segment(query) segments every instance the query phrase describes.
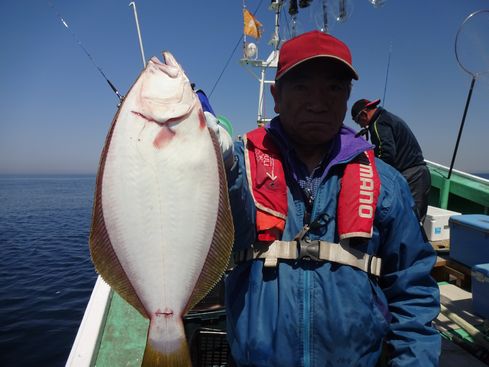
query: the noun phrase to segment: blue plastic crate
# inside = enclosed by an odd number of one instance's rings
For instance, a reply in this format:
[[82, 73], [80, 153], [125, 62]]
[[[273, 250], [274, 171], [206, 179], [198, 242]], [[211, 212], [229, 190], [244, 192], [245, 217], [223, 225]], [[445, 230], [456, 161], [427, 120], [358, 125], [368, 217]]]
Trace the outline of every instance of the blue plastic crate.
[[472, 267], [472, 296], [473, 308], [474, 312], [485, 319], [489, 319], [489, 263], [485, 264], [479, 264]]
[[489, 215], [470, 214], [468, 215], [457, 215], [450, 217], [449, 221], [450, 231], [450, 257], [455, 260], [467, 266], [471, 267], [477, 264], [485, 263], [489, 263]]

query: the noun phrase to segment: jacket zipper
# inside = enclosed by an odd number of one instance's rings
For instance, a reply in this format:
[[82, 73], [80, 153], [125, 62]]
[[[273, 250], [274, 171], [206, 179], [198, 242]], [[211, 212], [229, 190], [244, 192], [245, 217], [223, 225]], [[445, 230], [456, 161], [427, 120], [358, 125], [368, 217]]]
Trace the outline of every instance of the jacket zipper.
[[[303, 318], [304, 322], [303, 345], [303, 367], [311, 367], [311, 337], [312, 339], [311, 330], [311, 287], [310, 289], [311, 281], [311, 270], [306, 267], [304, 270], [304, 277], [303, 284], [304, 288], [303, 297]], [[310, 224], [311, 219], [316, 217], [316, 208], [315, 201], [317, 194], [313, 197], [311, 194], [310, 190], [302, 190], [306, 199], [305, 202], [306, 209], [304, 215], [304, 224]], [[349, 162], [353, 158], [349, 158], [342, 161], [337, 162], [333, 165], [343, 164]], [[352, 156], [354, 157], [364, 151], [363, 149]]]
[[304, 367], [310, 367], [310, 335], [311, 331], [310, 318], [310, 306], [311, 308], [310, 299], [310, 270], [305, 268], [304, 275], [304, 309], [303, 313], [304, 323], [304, 338], [303, 342], [304, 348], [304, 357], [303, 361], [304, 363]]
[[[303, 363], [304, 367], [308, 367], [311, 365], [310, 358], [310, 349], [311, 329], [310, 310], [311, 306], [310, 293], [310, 288], [311, 278], [310, 269], [304, 269], [304, 279], [303, 283], [304, 289], [303, 309], [304, 331], [304, 340], [303, 338], [304, 354]], [[311, 219], [313, 218], [314, 208], [314, 198], [310, 189], [304, 190], [306, 198], [306, 207], [304, 219], [305, 224], [310, 224]]]

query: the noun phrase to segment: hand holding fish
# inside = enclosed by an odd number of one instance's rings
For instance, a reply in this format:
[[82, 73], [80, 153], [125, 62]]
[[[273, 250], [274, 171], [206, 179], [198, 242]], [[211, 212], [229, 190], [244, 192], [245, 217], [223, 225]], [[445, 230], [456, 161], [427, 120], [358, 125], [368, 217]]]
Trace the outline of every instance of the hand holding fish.
[[213, 130], [219, 142], [225, 165], [226, 168], [230, 168], [233, 163], [233, 142], [232, 138], [225, 128], [220, 124], [218, 119], [211, 113], [206, 111], [204, 113], [208, 127]]

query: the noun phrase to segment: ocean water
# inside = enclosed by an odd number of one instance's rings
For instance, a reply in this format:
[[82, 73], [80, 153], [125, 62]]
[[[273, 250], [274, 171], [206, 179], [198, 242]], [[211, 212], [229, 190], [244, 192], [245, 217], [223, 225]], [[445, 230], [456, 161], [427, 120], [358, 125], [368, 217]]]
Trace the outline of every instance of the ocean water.
[[489, 173], [474, 173], [474, 175], [487, 179], [489, 179]]
[[89, 256], [88, 241], [95, 176], [28, 176], [18, 177], [0, 175], [0, 366], [64, 366], [73, 342], [96, 278]]
[[[68, 356], [96, 278], [89, 254], [88, 243], [95, 180], [95, 176], [0, 176], [0, 366], [64, 366]], [[478, 176], [489, 178], [489, 173], [478, 174]]]

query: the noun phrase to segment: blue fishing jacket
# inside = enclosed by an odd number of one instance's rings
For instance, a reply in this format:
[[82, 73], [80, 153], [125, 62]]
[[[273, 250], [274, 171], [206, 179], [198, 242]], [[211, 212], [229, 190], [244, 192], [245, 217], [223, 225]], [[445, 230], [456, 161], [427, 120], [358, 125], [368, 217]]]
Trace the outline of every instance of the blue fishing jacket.
[[[280, 260], [276, 268], [265, 268], [262, 260], [253, 260], [237, 264], [226, 278], [227, 335], [234, 360], [238, 366], [306, 366], [338, 366], [372, 367], [377, 365], [383, 348], [389, 352], [389, 366], [437, 366], [440, 349], [440, 336], [430, 323], [439, 313], [439, 292], [436, 282], [429, 276], [436, 258], [433, 248], [424, 240], [413, 208], [414, 203], [405, 179], [394, 169], [376, 158], [376, 164], [381, 182], [381, 190], [376, 210], [372, 240], [359, 245], [359, 250], [382, 258], [382, 276], [378, 279], [356, 268], [326, 261]], [[256, 209], [247, 181], [244, 159], [245, 152], [243, 142], [237, 141], [234, 146], [235, 164], [228, 174], [229, 193], [235, 228], [234, 251], [248, 249], [256, 240]], [[318, 239], [338, 243], [336, 216], [338, 194], [340, 189], [340, 177], [345, 164], [359, 153], [353, 150], [350, 154], [328, 167], [314, 199], [311, 219], [320, 218], [322, 225], [307, 234], [312, 241]], [[291, 240], [302, 229], [305, 210], [304, 197], [296, 180], [284, 164], [287, 184], [288, 213], [282, 240]], [[354, 145], [356, 139], [352, 132], [349, 138]]]

